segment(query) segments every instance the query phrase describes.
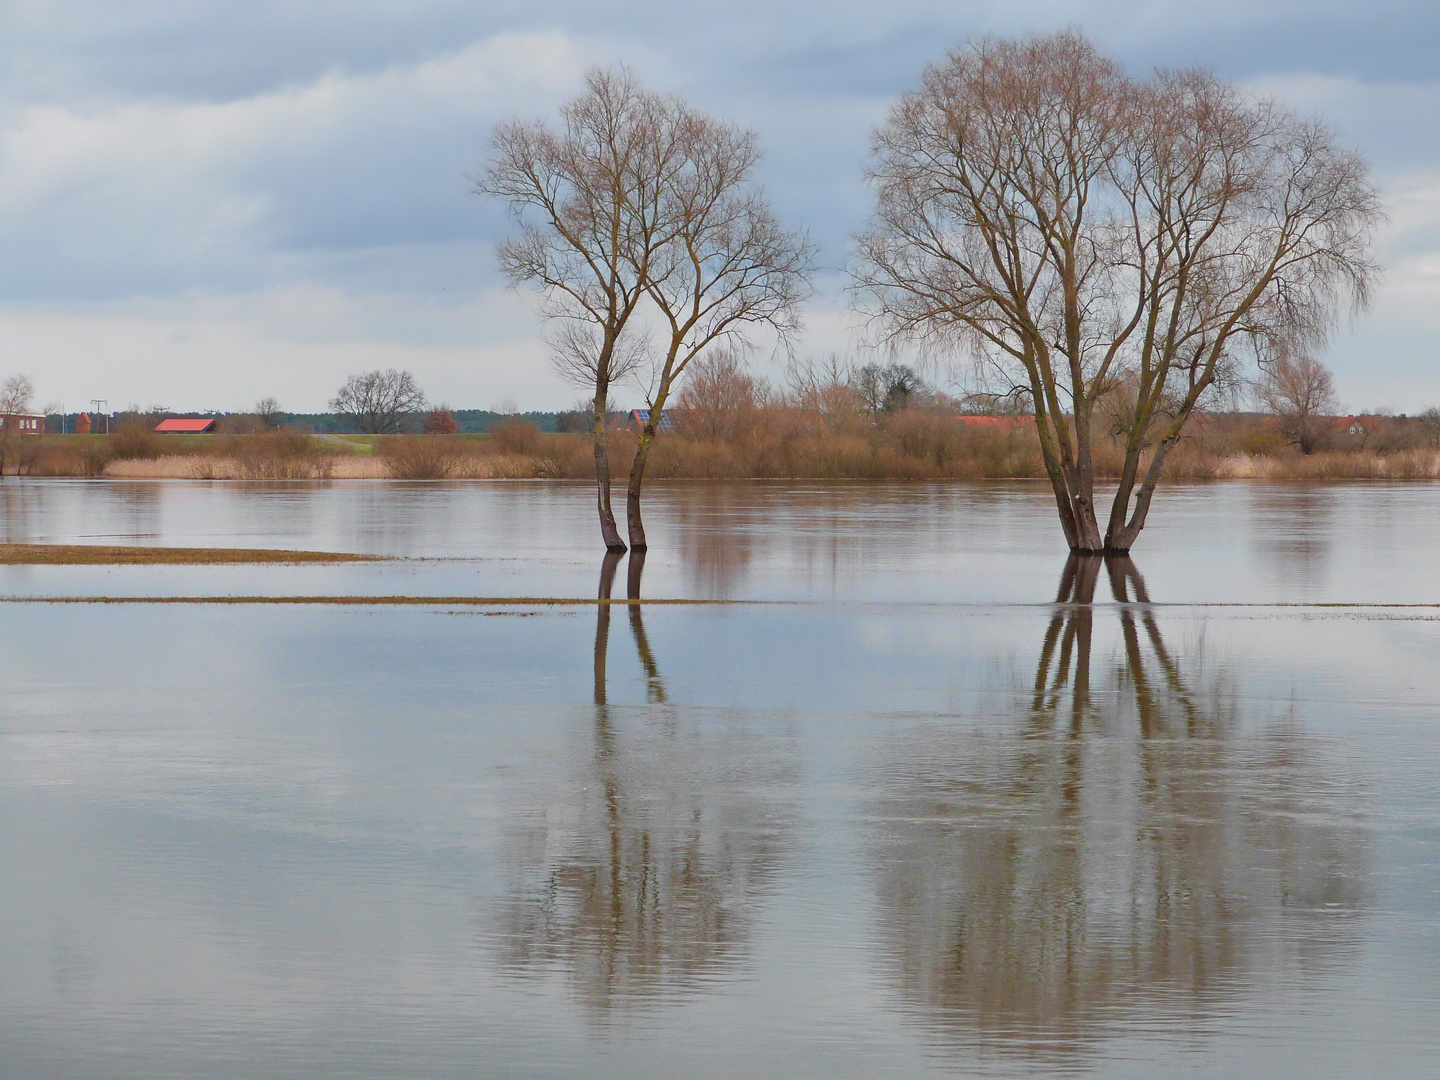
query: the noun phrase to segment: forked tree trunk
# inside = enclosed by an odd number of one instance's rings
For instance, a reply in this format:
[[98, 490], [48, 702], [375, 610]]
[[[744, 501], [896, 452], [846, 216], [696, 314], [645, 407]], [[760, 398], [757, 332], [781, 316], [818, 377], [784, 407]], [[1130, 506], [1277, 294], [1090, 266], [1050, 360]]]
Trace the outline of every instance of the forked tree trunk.
[[[1063, 428], [1066, 419], [1037, 410], [1036, 421], [1044, 465], [1054, 493], [1062, 529], [1071, 552], [1079, 554], [1100, 554], [1104, 547], [1094, 510], [1092, 470], [1078, 461], [1069, 460], [1067, 452], [1062, 452], [1061, 440], [1069, 438]], [[1078, 426], [1075, 453], [1085, 462], [1089, 461], [1088, 447], [1079, 443]], [[1042, 391], [1037, 387], [1037, 400]]]
[[[1135, 485], [1135, 476], [1138, 470], [1138, 457], [1134, 467], [1128, 461], [1115, 495], [1105, 542], [1105, 552], [1114, 555], [1128, 555], [1146, 522], [1154, 492], [1162, 473], [1165, 460], [1178, 438], [1165, 438], [1158, 444], [1149, 466], [1137, 489]], [[1132, 492], [1134, 496], [1133, 509], [1131, 505]]]
[[641, 512], [641, 495], [644, 475], [650, 450], [655, 438], [658, 421], [653, 409], [642, 430], [630, 472], [627, 490], [627, 521], [631, 551], [645, 551], [648, 547]]
[[627, 546], [619, 533], [612, 507], [611, 490], [611, 479], [606, 428], [607, 421], [608, 383], [597, 383], [597, 392], [594, 401], [593, 434], [597, 489], [598, 510], [603, 542], [610, 552], [624, 552]]

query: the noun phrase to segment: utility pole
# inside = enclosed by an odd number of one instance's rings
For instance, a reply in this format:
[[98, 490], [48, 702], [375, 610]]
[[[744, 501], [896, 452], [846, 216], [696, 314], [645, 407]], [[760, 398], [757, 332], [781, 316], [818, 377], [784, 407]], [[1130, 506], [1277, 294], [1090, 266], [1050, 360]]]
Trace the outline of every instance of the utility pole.
[[[97, 412], [101, 412], [103, 406], [108, 407], [108, 399], [91, 399], [92, 404]], [[109, 435], [109, 418], [108, 411], [103, 413], [105, 420], [105, 430], [104, 434]]]

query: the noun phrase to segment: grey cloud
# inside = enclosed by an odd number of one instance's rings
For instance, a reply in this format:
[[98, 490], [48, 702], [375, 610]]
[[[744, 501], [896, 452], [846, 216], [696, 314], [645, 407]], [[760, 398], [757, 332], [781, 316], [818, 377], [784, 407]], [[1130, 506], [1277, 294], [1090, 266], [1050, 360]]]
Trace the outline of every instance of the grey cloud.
[[[922, 66], [971, 34], [1078, 26], [1136, 71], [1155, 64], [1211, 66], [1233, 79], [1274, 82], [1303, 109], [1318, 108], [1389, 177], [1440, 169], [1440, 129], [1430, 120], [1440, 100], [1440, 7], [1429, 0], [1268, 0], [1185, 3], [1150, 0], [921, 0], [885, 5], [849, 0], [828, 4], [747, 0], [716, 10], [650, 0], [615, 5], [458, 0], [285, 0], [78, 0], [62, 5], [32, 0], [0, 9], [0, 247], [0, 290], [10, 305], [250, 292], [303, 284], [345, 293], [411, 295], [442, 306], [499, 286], [489, 247], [509, 227], [499, 208], [468, 193], [491, 124], [514, 111], [549, 116], [589, 60], [628, 60], [654, 85], [683, 91], [701, 106], [757, 128], [766, 150], [763, 179], [784, 217], [810, 228], [828, 270], [844, 265], [850, 234], [863, 225], [870, 200], [860, 177], [870, 129], [896, 95], [915, 84]], [[487, 84], [481, 70], [429, 89], [416, 65], [441, 64], [501, 34], [550, 32], [574, 46], [569, 82]], [[1387, 239], [1388, 258], [1434, 251], [1440, 244], [1433, 219]], [[154, 144], [132, 153], [102, 130], [112, 116]], [[54, 135], [25, 142], [11, 137], [45, 109]], [[234, 127], [232, 146], [194, 129], [212, 123]], [[295, 132], [270, 99], [296, 97]], [[26, 194], [26, 178], [54, 174], [53, 191]], [[360, 103], [325, 105], [325, 89], [334, 83]], [[99, 156], [96, 168], [67, 156], [67, 141]], [[221, 112], [196, 118], [165, 119], [206, 103]], [[1364, 351], [1363, 334], [1341, 346], [1342, 356]], [[136, 104], [155, 111], [141, 123], [124, 111]], [[1306, 90], [1306, 76], [1348, 81]], [[425, 336], [401, 319], [395, 334]], [[51, 154], [38, 165], [22, 156]]]

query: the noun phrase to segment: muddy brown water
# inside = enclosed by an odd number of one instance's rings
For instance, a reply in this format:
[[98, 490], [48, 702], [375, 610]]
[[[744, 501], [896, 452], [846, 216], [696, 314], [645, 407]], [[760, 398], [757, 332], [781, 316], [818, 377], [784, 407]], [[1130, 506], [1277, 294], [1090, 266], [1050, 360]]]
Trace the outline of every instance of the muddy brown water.
[[271, 485], [33, 481], [0, 485], [4, 541], [305, 548], [402, 556], [395, 562], [318, 566], [0, 567], [4, 596], [206, 597], [232, 595], [651, 596], [764, 602], [653, 607], [6, 604], [0, 607], [0, 971], [0, 1077], [865, 1077], [994, 1076], [1410, 1077], [1434, 1075], [1440, 1045], [1440, 485], [1205, 485], [1167, 492], [1131, 562], [1067, 563], [1044, 491], [1033, 485], [657, 484], [649, 513], [654, 548], [641, 568], [596, 552], [585, 487], [521, 483]]

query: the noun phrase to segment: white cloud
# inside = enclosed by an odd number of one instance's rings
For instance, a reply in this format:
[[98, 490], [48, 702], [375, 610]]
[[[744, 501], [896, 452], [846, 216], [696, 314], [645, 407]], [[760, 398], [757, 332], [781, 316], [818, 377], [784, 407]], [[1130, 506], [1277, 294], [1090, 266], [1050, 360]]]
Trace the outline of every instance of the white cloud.
[[107, 292], [125, 291], [120, 264], [139, 267], [140, 286], [132, 291], [259, 278], [267, 272], [263, 257], [305, 223], [294, 221], [294, 204], [319, 208], [364, 184], [387, 192], [387, 176], [412, 169], [406, 132], [421, 129], [446, 148], [459, 144], [467, 157], [438, 182], [453, 198], [450, 217], [467, 211], [462, 169], [475, 167], [488, 127], [501, 116], [559, 98], [574, 85], [586, 61], [575, 43], [559, 34], [495, 37], [437, 59], [365, 76], [328, 75], [311, 84], [226, 103], [131, 101], [84, 108], [43, 103], [23, 109], [0, 132], [0, 235], [29, 251], [59, 278], [69, 264], [110, 269]]
[[[451, 309], [406, 296], [354, 296], [333, 288], [298, 287], [242, 296], [185, 295], [158, 301], [0, 312], [3, 369], [30, 372], [41, 400], [76, 408], [99, 396], [115, 407], [162, 404], [177, 409], [242, 409], [271, 394], [292, 411], [320, 411], [346, 376], [358, 371], [390, 366], [412, 370], [431, 398], [458, 407], [486, 407], [506, 397], [533, 407], [567, 408], [575, 394], [553, 375], [531, 309], [524, 299], [507, 292], [490, 292]], [[427, 321], [425, 335], [396, 333], [396, 323]]]
[[[512, 113], [551, 115], [589, 63], [628, 59], [653, 86], [682, 89], [701, 105], [758, 127], [766, 152], [765, 179], [783, 215], [812, 229], [828, 271], [798, 347], [803, 354], [854, 350], [854, 322], [833, 275], [869, 206], [860, 176], [867, 131], [884, 113], [889, 88], [918, 78], [918, 62], [980, 28], [1011, 32], [1068, 22], [1085, 26], [1139, 67], [1201, 17], [1178, 3], [908, 3], [882, 11], [846, 1], [819, 20], [789, 5], [744, 5], [723, 20], [631, 5], [622, 24], [567, 2], [545, 14], [550, 30], [499, 32], [540, 18], [517, 4], [483, 14], [439, 0], [419, 8], [360, 4], [339, 29], [334, 11], [270, 4], [156, 4], [146, 17], [98, 4], [91, 20], [54, 19], [42, 4], [0, 14], [0, 56], [10, 57], [11, 104], [0, 103], [0, 245], [19, 256], [0, 262], [0, 369], [29, 369], [45, 394], [240, 408], [267, 392], [301, 408], [318, 408], [348, 372], [379, 361], [412, 368], [434, 395], [472, 406], [511, 396], [523, 405], [566, 405], [572, 396], [545, 368], [533, 306], [499, 289], [490, 244], [505, 226], [499, 208], [469, 196], [468, 183], [493, 122]], [[1303, 110], [1319, 110], [1376, 162], [1392, 219], [1380, 250], [1388, 271], [1371, 315], [1337, 338], [1331, 357], [1347, 401], [1405, 409], [1440, 400], [1435, 343], [1440, 307], [1440, 129], [1417, 121], [1440, 112], [1440, 81], [1367, 82], [1319, 62], [1310, 75], [1296, 67], [1306, 45], [1273, 54], [1279, 75], [1257, 76], [1253, 85]], [[1244, 27], [1294, 17], [1294, 2], [1227, 3], [1204, 11], [1205, 41], [1249, 45]], [[1339, 1], [1305, 9], [1328, 25], [1350, 18]], [[205, 58], [230, 67], [206, 82]], [[773, 377], [781, 363], [760, 360]]]

